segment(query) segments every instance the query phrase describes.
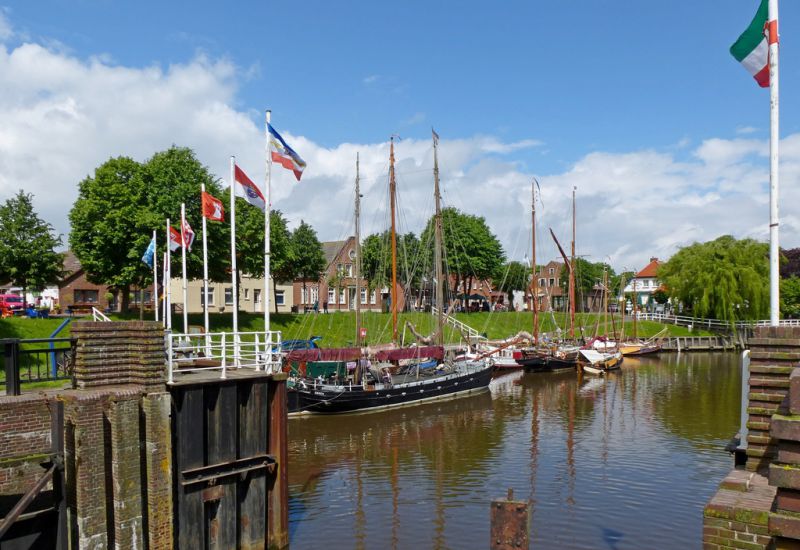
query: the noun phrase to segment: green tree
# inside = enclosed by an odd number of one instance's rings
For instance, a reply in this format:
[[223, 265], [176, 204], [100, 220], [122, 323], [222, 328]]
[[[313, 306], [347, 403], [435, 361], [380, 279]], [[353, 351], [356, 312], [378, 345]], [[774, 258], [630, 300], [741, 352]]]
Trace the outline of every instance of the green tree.
[[[370, 289], [389, 285], [391, 281], [391, 247], [390, 232], [386, 231], [379, 234], [373, 234], [364, 239], [361, 249], [363, 277], [367, 280]], [[422, 245], [419, 240], [413, 232], [397, 236], [397, 273], [398, 283], [405, 288], [407, 292], [419, 289], [423, 278], [429, 271], [425, 264], [425, 257], [420, 252]], [[408, 305], [412, 300], [405, 300]]]
[[800, 318], [800, 277], [794, 275], [780, 280], [780, 307], [781, 315], [785, 318]]
[[42, 290], [48, 283], [55, 283], [63, 272], [63, 255], [54, 250], [62, 244], [61, 236], [55, 234], [51, 225], [39, 218], [33, 207], [32, 196], [20, 190], [17, 195], [7, 200], [0, 208], [0, 276], [0, 280], [7, 280], [22, 288], [23, 303], [26, 307], [27, 289]]
[[499, 291], [511, 294], [514, 291], [525, 291], [530, 287], [531, 269], [523, 263], [516, 261], [512, 261], [503, 265], [493, 277], [493, 281], [496, 287]]
[[[180, 222], [180, 203], [186, 203], [186, 219], [200, 238], [200, 186], [204, 183], [208, 192], [218, 197], [222, 196], [220, 184], [197, 159], [191, 149], [174, 147], [157, 153], [143, 165], [127, 157], [112, 158], [105, 162], [79, 184], [79, 194], [69, 214], [71, 226], [69, 244], [84, 268], [91, 282], [110, 285], [122, 291], [121, 310], [127, 310], [131, 285], [141, 286], [152, 280], [152, 271], [140, 259], [155, 229], [163, 251], [166, 217], [177, 228]], [[212, 280], [226, 280], [229, 263], [229, 230], [227, 224], [210, 222], [208, 226], [209, 275]], [[187, 256], [187, 269], [189, 278], [202, 278], [202, 249], [196, 245]]]
[[[583, 310], [587, 297], [594, 292], [595, 285], [602, 284], [604, 275], [604, 269], [608, 274], [608, 285], [611, 290], [610, 297], [614, 295], [615, 289], [619, 284], [619, 278], [608, 264], [601, 262], [594, 263], [580, 257], [576, 257], [574, 262], [575, 276], [575, 285], [576, 307]], [[560, 283], [564, 289], [568, 289], [569, 273], [568, 269], [562, 269], [560, 277]]]
[[[472, 277], [479, 279], [491, 279], [505, 261], [505, 253], [497, 237], [492, 233], [483, 217], [463, 213], [452, 207], [442, 209], [443, 241], [443, 256], [446, 268], [450, 275], [454, 277], [454, 293], [457, 288], [458, 283], [462, 282], [465, 293], [470, 295]], [[430, 218], [420, 240], [424, 243], [432, 243], [422, 248], [426, 251], [426, 265], [433, 265], [433, 247], [434, 217]]]
[[291, 233], [291, 244], [294, 256], [294, 274], [302, 279], [303, 291], [306, 296], [306, 282], [309, 280], [318, 281], [327, 267], [327, 262], [320, 242], [317, 237], [316, 231], [307, 223], [301, 220], [300, 225]]
[[751, 239], [738, 240], [727, 235], [705, 243], [696, 243], [681, 249], [667, 262], [659, 267], [658, 276], [667, 288], [670, 296], [678, 300], [698, 317], [711, 317], [732, 322], [741, 319], [756, 319], [765, 317], [768, 311], [769, 295], [769, 277], [768, 245]]

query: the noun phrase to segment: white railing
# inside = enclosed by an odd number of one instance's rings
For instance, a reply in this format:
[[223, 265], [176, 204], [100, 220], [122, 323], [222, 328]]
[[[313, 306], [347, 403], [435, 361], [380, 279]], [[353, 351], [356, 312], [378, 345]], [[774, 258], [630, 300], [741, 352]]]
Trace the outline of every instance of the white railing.
[[[444, 318], [446, 323], [456, 329], [467, 334], [470, 340], [484, 340], [486, 339], [480, 332], [460, 321], [446, 314], [445, 313]], [[438, 309], [433, 306], [431, 308], [432, 315], [438, 315]]]
[[[721, 320], [715, 319], [699, 318], [684, 316], [659, 313], [652, 313], [638, 312], [637, 319], [654, 321], [665, 323], [702, 328], [708, 328], [727, 329], [731, 327], [731, 323]], [[754, 320], [752, 321], [739, 321], [733, 324], [738, 328], [745, 328], [754, 327], [771, 326], [770, 320]], [[800, 326], [800, 319], [781, 319], [778, 326]]]
[[96, 322], [109, 322], [112, 320], [102, 312], [95, 307], [92, 307], [92, 312], [93, 320]]
[[166, 333], [168, 373], [168, 384], [174, 384], [176, 377], [184, 373], [193, 373], [207, 371], [218, 371], [221, 379], [226, 379], [229, 370], [245, 369], [275, 374], [281, 371], [281, 331], [268, 331], [266, 332], [246, 332], [194, 333], [186, 334]]

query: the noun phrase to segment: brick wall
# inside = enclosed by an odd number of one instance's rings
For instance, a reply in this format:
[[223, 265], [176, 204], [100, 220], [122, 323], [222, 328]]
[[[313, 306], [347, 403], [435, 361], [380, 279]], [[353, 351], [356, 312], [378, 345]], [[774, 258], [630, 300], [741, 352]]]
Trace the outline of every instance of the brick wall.
[[23, 494], [43, 473], [40, 463], [46, 460], [46, 455], [51, 452], [50, 417], [47, 397], [41, 394], [36, 395], [10, 396], [0, 396], [0, 494]]

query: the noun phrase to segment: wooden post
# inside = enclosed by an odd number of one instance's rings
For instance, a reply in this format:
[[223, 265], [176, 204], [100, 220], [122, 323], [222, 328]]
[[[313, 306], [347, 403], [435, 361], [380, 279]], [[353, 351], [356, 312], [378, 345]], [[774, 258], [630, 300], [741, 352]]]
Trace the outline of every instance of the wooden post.
[[272, 548], [284, 548], [288, 546], [288, 468], [287, 423], [288, 425], [286, 375], [282, 373], [274, 376], [270, 382], [268, 398], [269, 430], [269, 454], [275, 457], [277, 468], [267, 495], [268, 502], [267, 507], [268, 512], [267, 547]]

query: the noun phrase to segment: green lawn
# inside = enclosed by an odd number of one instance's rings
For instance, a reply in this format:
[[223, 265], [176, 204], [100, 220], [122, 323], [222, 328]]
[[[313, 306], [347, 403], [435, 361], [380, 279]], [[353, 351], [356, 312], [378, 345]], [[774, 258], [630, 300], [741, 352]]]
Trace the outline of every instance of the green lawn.
[[[273, 330], [281, 330], [283, 339], [306, 338], [312, 336], [322, 336], [321, 346], [326, 347], [344, 346], [353, 344], [355, 331], [355, 314], [351, 312], [322, 314], [272, 314], [271, 321]], [[456, 313], [455, 318], [493, 339], [507, 338], [522, 330], [531, 331], [532, 320], [530, 313], [521, 312]], [[8, 318], [0, 320], [0, 338], [47, 338], [64, 319], [44, 319]], [[391, 314], [366, 312], [362, 314], [362, 324], [367, 330], [367, 341], [372, 344], [391, 341]], [[645, 337], [650, 336], [667, 327], [669, 336], [708, 335], [705, 331], [690, 331], [683, 327], [645, 321], [638, 323], [638, 335]], [[406, 319], [414, 324], [419, 333], [427, 335], [434, 331], [435, 318], [429, 314], [417, 313], [404, 313], [399, 315], [398, 330], [401, 337]], [[259, 314], [240, 313], [239, 326], [241, 331], [263, 331], [263, 317]], [[211, 314], [210, 319], [212, 332], [229, 331], [232, 327], [231, 314]], [[598, 318], [597, 314], [577, 314], [575, 324], [584, 326], [584, 335], [593, 336]], [[540, 319], [540, 330], [550, 332], [556, 330], [550, 314], [541, 314]], [[445, 334], [447, 342], [458, 342], [461, 335], [448, 327]], [[203, 326], [203, 314], [193, 314], [189, 316], [190, 324]], [[614, 333], [610, 317], [605, 331], [601, 315], [599, 333]], [[173, 318], [173, 326], [176, 331], [182, 331], [182, 317], [176, 314]], [[561, 327], [566, 327], [566, 314], [556, 314], [555, 318]], [[115, 319], [138, 319], [138, 315], [111, 316]], [[57, 336], [64, 337], [70, 336], [70, 324]], [[632, 334], [632, 322], [628, 320], [625, 328], [626, 334]], [[414, 339], [410, 333], [406, 331], [406, 342]], [[619, 332], [619, 317], [615, 318], [616, 328]], [[82, 320], [76, 317], [72, 322]]]

